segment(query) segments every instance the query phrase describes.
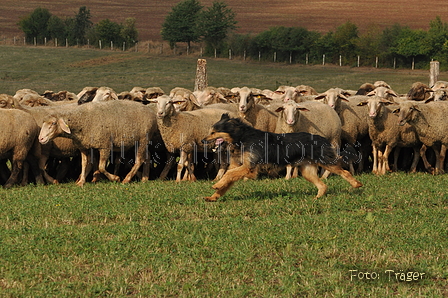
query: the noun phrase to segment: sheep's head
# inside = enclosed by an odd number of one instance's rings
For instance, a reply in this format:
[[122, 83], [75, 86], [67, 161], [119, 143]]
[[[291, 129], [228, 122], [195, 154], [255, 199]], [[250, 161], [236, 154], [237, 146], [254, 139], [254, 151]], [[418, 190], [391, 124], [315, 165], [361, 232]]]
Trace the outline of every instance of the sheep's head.
[[434, 91], [426, 85], [420, 82], [417, 82], [412, 84], [411, 88], [407, 94], [408, 100], [412, 100], [421, 101], [428, 99], [430, 97], [430, 93]]
[[368, 108], [368, 113], [369, 117], [373, 119], [377, 117], [381, 110], [383, 106], [387, 106], [388, 105], [393, 104], [393, 102], [387, 100], [379, 97], [377, 96], [372, 96], [366, 101], [361, 102], [357, 105], [360, 106], [367, 106]]
[[238, 94], [239, 102], [238, 107], [239, 105], [239, 113], [244, 114], [253, 107], [255, 104], [251, 88], [245, 87], [236, 89], [232, 89], [232, 92], [234, 92]]
[[349, 99], [346, 97], [351, 95], [350, 94], [350, 93], [340, 88], [331, 88], [325, 92], [316, 96], [314, 100], [320, 100], [324, 103], [328, 105], [332, 108], [337, 110], [340, 108], [341, 102], [342, 101], [347, 101], [348, 103]]
[[113, 100], [118, 100], [118, 97], [114, 90], [108, 87], [100, 87], [96, 92], [96, 93], [93, 99], [92, 98], [92, 102], [106, 101]]
[[383, 86], [378, 86], [380, 87], [377, 87], [366, 95], [369, 96], [377, 96], [383, 98], [388, 99], [392, 97], [398, 97], [398, 95], [392, 90]]
[[158, 119], [162, 119], [173, 114], [173, 113], [178, 112], [178, 106], [184, 102], [185, 101], [178, 101], [174, 100], [167, 95], [162, 95], [150, 101], [151, 103], [155, 103], [157, 104], [156, 111], [157, 109], [156, 115]]
[[398, 115], [398, 125], [402, 126], [409, 122], [412, 122], [420, 111], [417, 105], [411, 102], [403, 102], [405, 103], [401, 103], [399, 108], [396, 109], [392, 112], [397, 115]]
[[50, 116], [43, 122], [41, 130], [38, 139], [41, 144], [46, 144], [50, 141], [58, 136], [62, 135], [63, 133], [70, 134], [71, 134], [70, 128], [68, 126], [64, 120], [55, 116]]
[[424, 102], [435, 101], [444, 101], [448, 99], [448, 90], [443, 88], [442, 89], [438, 89], [433, 92], [432, 95]]
[[15, 108], [17, 103], [17, 100], [12, 97], [12, 96], [5, 94], [0, 94], [0, 108], [8, 109]]
[[276, 110], [277, 113], [282, 113], [282, 117], [287, 125], [292, 126], [297, 122], [299, 117], [300, 111], [308, 111], [310, 110], [306, 108], [299, 105], [293, 101], [288, 101]]

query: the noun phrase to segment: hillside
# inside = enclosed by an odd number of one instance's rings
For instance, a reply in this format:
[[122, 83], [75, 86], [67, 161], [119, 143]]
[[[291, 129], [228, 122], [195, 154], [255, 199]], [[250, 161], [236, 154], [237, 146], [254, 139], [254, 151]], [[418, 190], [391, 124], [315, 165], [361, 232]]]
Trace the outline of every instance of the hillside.
[[[274, 26], [298, 26], [321, 32], [327, 32], [348, 21], [355, 23], [362, 32], [376, 26], [383, 28], [396, 23], [414, 28], [428, 29], [429, 21], [439, 16], [446, 22], [448, 8], [443, 0], [429, 0], [429, 2], [417, 0], [397, 0], [393, 1], [379, 0], [349, 0], [345, 1], [301, 0], [285, 0], [281, 1], [261, 0], [225, 0], [229, 7], [233, 9], [236, 14], [240, 33], [258, 33]], [[90, 10], [94, 23], [107, 18], [116, 22], [122, 22], [128, 17], [135, 17], [141, 40], [159, 40], [161, 25], [170, 9], [180, 1], [178, 0], [152, 0], [148, 1], [134, 0], [93, 0], [87, 6]], [[49, 9], [51, 13], [60, 17], [73, 16], [78, 12], [79, 7], [86, 5], [86, 1], [80, 0], [63, 1], [59, 0], [1, 0], [0, 5], [0, 36], [21, 36], [22, 32], [18, 28], [17, 24], [20, 18], [32, 12], [35, 8], [40, 7]], [[211, 6], [212, 0], [201, 0], [202, 4], [207, 7]]]

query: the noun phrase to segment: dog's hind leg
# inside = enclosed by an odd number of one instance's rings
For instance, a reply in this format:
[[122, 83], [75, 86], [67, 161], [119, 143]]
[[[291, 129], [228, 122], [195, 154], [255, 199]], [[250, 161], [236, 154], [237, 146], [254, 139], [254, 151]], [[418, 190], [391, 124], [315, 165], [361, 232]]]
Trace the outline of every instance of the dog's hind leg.
[[363, 186], [363, 184], [354, 178], [350, 173], [350, 172], [343, 169], [338, 165], [330, 164], [326, 165], [322, 165], [321, 163], [321, 166], [332, 173], [339, 175], [344, 179], [349, 182], [352, 187], [357, 188]]
[[326, 194], [327, 188], [326, 184], [322, 182], [322, 181], [318, 176], [318, 168], [316, 164], [306, 164], [300, 166], [300, 171], [303, 177], [308, 181], [312, 183], [318, 188], [318, 192], [315, 198], [317, 199], [318, 198]]

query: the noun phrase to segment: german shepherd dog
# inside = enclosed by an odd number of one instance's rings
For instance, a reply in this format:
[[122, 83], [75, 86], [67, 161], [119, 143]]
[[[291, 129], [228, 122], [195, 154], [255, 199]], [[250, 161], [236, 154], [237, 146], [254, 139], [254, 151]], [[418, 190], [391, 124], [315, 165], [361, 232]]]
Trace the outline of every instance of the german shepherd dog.
[[215, 201], [226, 193], [233, 183], [243, 178], [249, 178], [253, 179], [257, 177], [258, 167], [264, 165], [285, 166], [289, 164], [298, 166], [303, 177], [318, 188], [317, 199], [326, 193], [327, 187], [318, 176], [318, 166], [341, 176], [355, 188], [361, 187], [362, 183], [358, 181], [347, 171], [341, 168], [341, 158], [328, 140], [321, 136], [303, 132], [295, 133], [277, 134], [258, 130], [245, 123], [239, 118], [230, 118], [228, 114], [223, 114], [220, 120], [212, 126], [210, 135], [202, 140], [204, 144], [215, 142], [216, 147], [226, 143], [232, 150], [232, 157], [229, 169], [224, 175], [213, 187], [216, 191], [211, 197], [205, 197], [205, 201]]

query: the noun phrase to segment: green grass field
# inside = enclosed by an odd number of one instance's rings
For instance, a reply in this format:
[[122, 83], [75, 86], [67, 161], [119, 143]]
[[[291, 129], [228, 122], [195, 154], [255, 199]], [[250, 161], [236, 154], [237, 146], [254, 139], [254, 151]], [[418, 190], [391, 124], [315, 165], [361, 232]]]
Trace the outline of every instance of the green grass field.
[[[448, 175], [394, 173], [379, 177], [369, 174], [358, 175], [364, 187], [354, 190], [342, 178], [332, 176], [327, 181], [329, 194], [317, 200], [313, 199], [317, 189], [303, 179], [240, 181], [217, 203], [207, 203], [201, 198], [212, 193], [212, 181], [202, 180], [195, 183], [177, 183], [170, 181], [136, 182], [126, 185], [104, 181], [79, 188], [72, 183], [58, 185], [17, 187], [7, 190], [0, 189], [0, 297], [448, 297]], [[78, 91], [85, 86], [106, 85], [120, 91], [129, 90], [134, 86], [161, 86], [166, 92], [176, 86], [193, 87], [196, 57], [158, 57], [141, 54], [74, 49], [57, 49], [0, 47], [0, 93], [14, 94], [16, 89], [29, 88], [41, 91], [48, 89]], [[209, 85], [230, 87], [246, 85], [274, 89], [277, 83], [310, 84], [320, 91], [333, 86], [354, 89], [365, 81], [386, 80], [397, 92], [406, 92], [413, 81], [427, 81], [426, 73], [420, 72], [274, 64], [209, 59]]]

